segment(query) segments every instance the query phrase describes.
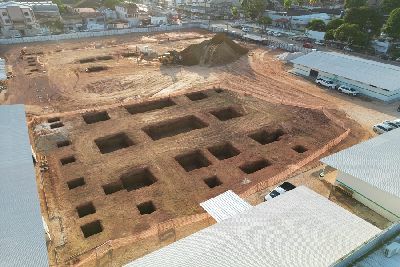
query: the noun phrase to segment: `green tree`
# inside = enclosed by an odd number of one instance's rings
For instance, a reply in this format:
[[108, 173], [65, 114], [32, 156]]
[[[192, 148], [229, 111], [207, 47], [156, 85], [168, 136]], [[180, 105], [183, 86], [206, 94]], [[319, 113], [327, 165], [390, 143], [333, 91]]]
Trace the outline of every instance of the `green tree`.
[[394, 9], [399, 8], [400, 8], [400, 0], [383, 0], [381, 6], [382, 9], [385, 14], [390, 14]]
[[61, 1], [62, 0], [52, 0], [53, 3], [57, 5], [61, 14], [67, 13], [66, 12], [67, 10], [65, 6]]
[[400, 8], [396, 8], [391, 12], [389, 17], [384, 28], [384, 32], [388, 34], [389, 36], [393, 38], [398, 39], [400, 38]]
[[259, 18], [263, 14], [265, 10], [267, 5], [267, 1], [265, 0], [242, 0], [241, 5], [242, 8], [245, 13], [246, 16], [254, 20], [255, 19]]
[[265, 29], [267, 25], [271, 25], [272, 23], [272, 19], [270, 17], [266, 16], [263, 16], [259, 18], [258, 21], [259, 24], [262, 25], [263, 30], [265, 30]]
[[382, 14], [379, 10], [368, 7], [361, 7], [357, 8], [351, 8], [347, 10], [344, 18], [344, 22], [348, 24], [355, 24], [359, 25], [360, 29], [371, 36], [375, 35], [380, 34], [381, 29], [383, 24], [384, 18]]
[[236, 6], [232, 6], [231, 9], [231, 13], [234, 18], [238, 18], [239, 16], [239, 12], [237, 7]]
[[333, 40], [335, 39], [334, 34], [335, 34], [335, 30], [333, 29], [329, 29], [331, 30], [327, 30], [324, 37], [325, 40]]
[[368, 43], [369, 39], [368, 40], [368, 35], [361, 30], [359, 26], [360, 25], [345, 23], [335, 30], [334, 35], [335, 40], [344, 42], [355, 46], [366, 47]]
[[307, 29], [311, 30], [316, 31], [324, 32], [326, 29], [326, 25], [324, 21], [320, 19], [314, 19], [310, 21], [307, 26]]
[[346, 9], [351, 8], [366, 6], [367, 5], [367, 1], [365, 0], [345, 0], [345, 2], [344, 6]]
[[335, 30], [339, 27], [344, 23], [344, 20], [342, 19], [334, 19], [330, 21], [327, 24], [326, 29], [327, 31], [331, 30]]
[[113, 10], [114, 10], [116, 5], [120, 4], [123, 1], [119, 0], [104, 0], [104, 6]]
[[287, 10], [288, 9], [292, 6], [293, 2], [292, 0], [284, 0], [284, 6]]

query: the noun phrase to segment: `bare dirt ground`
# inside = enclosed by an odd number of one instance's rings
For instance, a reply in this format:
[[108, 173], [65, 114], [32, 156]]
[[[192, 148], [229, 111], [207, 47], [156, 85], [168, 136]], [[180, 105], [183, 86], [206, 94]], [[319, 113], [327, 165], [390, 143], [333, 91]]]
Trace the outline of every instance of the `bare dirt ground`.
[[[207, 141], [199, 136], [189, 144], [184, 138], [175, 140], [172, 145], [160, 140], [154, 141], [139, 128], [165, 118], [169, 113], [146, 117], [129, 114], [120, 106], [132, 102], [201, 90], [215, 86], [239, 92], [246, 101], [224, 100], [218, 103], [222, 105], [233, 104], [243, 105], [246, 113], [254, 114], [259, 110], [261, 115], [253, 115], [247, 124], [242, 121], [246, 116], [232, 119], [244, 125], [233, 124], [233, 128], [220, 128], [221, 133], [228, 129], [243, 135], [245, 126], [252, 130], [272, 120], [266, 113], [274, 114], [272, 126], [283, 127], [295, 136], [303, 132], [302, 140], [310, 151], [319, 147], [330, 137], [336, 136], [339, 132], [328, 120], [321, 120], [320, 111], [302, 109], [296, 106], [324, 107], [332, 115], [344, 123], [344, 128], [351, 128], [350, 136], [330, 153], [345, 148], [371, 136], [370, 126], [382, 120], [396, 117], [395, 108], [399, 103], [386, 104], [375, 100], [354, 98], [319, 88], [309, 81], [288, 73], [290, 67], [277, 60], [275, 56], [281, 52], [245, 43], [251, 52], [232, 64], [217, 67], [195, 66], [163, 66], [156, 60], [146, 58], [140, 62], [134, 57], [127, 56], [139, 49], [161, 53], [173, 49], [180, 50], [193, 43], [199, 43], [213, 35], [202, 31], [184, 31], [143, 36], [137, 35], [118, 36], [51, 43], [38, 43], [27, 46], [27, 56], [19, 57], [22, 46], [0, 47], [0, 53], [13, 67], [15, 77], [8, 81], [8, 90], [0, 96], [0, 104], [25, 103], [30, 121], [33, 115], [60, 116], [63, 126], [53, 129], [59, 134], [44, 140], [34, 135], [33, 140], [39, 152], [49, 156], [50, 170], [43, 176], [38, 173], [38, 179], [43, 179], [46, 190], [40, 192], [44, 210], [51, 219], [50, 229], [55, 238], [51, 244], [49, 252], [52, 265], [63, 265], [69, 257], [89, 249], [110, 239], [142, 231], [152, 224], [170, 218], [200, 212], [197, 202], [223, 191], [242, 181], [244, 174], [236, 166], [268, 152], [256, 149], [258, 145], [246, 137], [244, 141], [239, 138], [236, 145], [242, 153], [224, 166], [205, 148], [228, 136], [209, 133]], [[165, 193], [156, 190], [138, 194], [134, 192], [163, 185], [186, 179], [186, 175], [173, 159], [177, 154], [194, 149], [194, 145], [207, 155], [212, 167], [191, 171], [201, 192], [193, 192], [189, 184], [181, 183], [179, 195], [176, 188], [166, 186], [167, 198], [176, 195], [164, 205]], [[151, 170], [155, 175], [158, 182], [148, 187], [128, 192], [124, 185], [115, 182], [122, 181], [119, 176], [132, 167], [145, 165], [145, 158], [152, 165]], [[130, 151], [140, 147], [144, 152], [127, 156], [119, 151], [102, 154], [93, 140], [112, 134], [124, 131], [134, 144], [126, 149]], [[150, 252], [162, 244], [158, 241], [150, 241], [130, 246], [130, 254], [126, 250], [113, 251], [126, 259], [112, 262], [117, 265]], [[350, 198], [331, 195], [331, 199], [355, 213], [363, 211], [363, 218], [372, 218], [376, 225], [384, 225], [385, 221], [363, 207], [357, 207]], [[329, 197], [327, 184], [311, 175], [300, 175], [292, 178], [295, 185], [305, 184], [321, 194]], [[100, 108], [109, 112], [110, 120], [87, 125], [77, 113]], [[299, 157], [291, 151], [292, 158], [271, 157], [267, 160], [280, 163], [259, 172], [267, 176]], [[218, 174], [223, 184], [210, 191], [202, 178], [209, 170]], [[70, 192], [67, 182], [84, 176], [87, 190], [79, 193]], [[182, 112], [187, 113], [195, 110], [198, 104], [181, 95], [176, 101]], [[140, 216], [137, 205], [148, 201], [151, 197], [157, 210], [154, 214]], [[101, 227], [94, 225], [88, 229], [102, 229], [101, 233], [85, 238], [80, 226], [100, 219]], [[89, 202], [93, 203], [96, 213], [79, 218], [76, 208], [81, 205], [84, 214], [91, 210]], [[216, 119], [209, 115], [200, 115], [200, 119], [206, 121], [215, 130]], [[59, 162], [62, 157], [69, 161], [68, 156], [74, 156], [76, 162], [64, 165]], [[57, 142], [71, 140], [73, 144], [57, 149]], [[96, 72], [85, 72], [86, 68], [101, 66], [106, 69]], [[109, 190], [117, 193], [105, 195], [103, 185], [110, 185]], [[252, 174], [249, 180], [258, 181], [261, 176]], [[160, 165], [156, 158], [171, 158]], [[261, 200], [261, 193], [254, 197], [254, 203]], [[266, 102], [251, 100], [250, 94]], [[230, 181], [222, 171], [233, 175]], [[190, 229], [186, 229], [181, 237], [191, 233]], [[121, 196], [129, 198], [129, 203], [123, 202]], [[222, 98], [217, 94], [209, 94], [217, 99]], [[210, 106], [203, 106], [208, 109], [216, 106], [216, 102]], [[115, 116], [118, 123], [110, 125]], [[214, 167], [221, 165], [221, 171]], [[140, 120], [132, 120], [133, 115]], [[46, 117], [39, 117], [43, 122]]]
[[[49, 168], [42, 176], [49, 218], [59, 218], [51, 228], [59, 230], [58, 225], [62, 225], [60, 233], [52, 232], [57, 240], [62, 235], [65, 243], [52, 249], [58, 250], [57, 263], [62, 264], [72, 257], [110, 240], [134, 234], [169, 219], [201, 213], [200, 203], [229, 189], [239, 194], [250, 187], [282, 172], [289, 165], [300, 161], [346, 130], [329, 120], [321, 111], [269, 103], [250, 96], [242, 96], [228, 91], [209, 90], [145, 103], [118, 107], [81, 114], [68, 115], [53, 119], [37, 117], [32, 125], [32, 134], [37, 154], [46, 156]], [[156, 110], [146, 111], [156, 106]]]

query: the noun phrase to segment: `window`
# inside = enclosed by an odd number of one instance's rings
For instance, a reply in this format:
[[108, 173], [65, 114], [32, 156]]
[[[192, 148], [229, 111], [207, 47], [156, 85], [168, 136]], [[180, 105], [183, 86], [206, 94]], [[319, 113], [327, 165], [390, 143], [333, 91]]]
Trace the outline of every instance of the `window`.
[[32, 22], [32, 19], [28, 18], [27, 17], [26, 22]]
[[5, 23], [8, 24], [12, 23], [11, 22], [9, 19], [5, 19]]
[[2, 12], [2, 16], [7, 16], [9, 14], [6, 12]]
[[30, 16], [29, 12], [24, 12], [25, 17], [26, 16]]

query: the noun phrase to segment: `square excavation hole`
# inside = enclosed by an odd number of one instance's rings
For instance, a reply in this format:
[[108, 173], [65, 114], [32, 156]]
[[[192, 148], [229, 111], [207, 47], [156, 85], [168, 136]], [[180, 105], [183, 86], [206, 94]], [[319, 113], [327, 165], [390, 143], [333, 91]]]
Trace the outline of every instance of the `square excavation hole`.
[[107, 112], [105, 111], [102, 112], [90, 113], [89, 113], [82, 116], [86, 124], [91, 124], [103, 121], [106, 121], [110, 119], [110, 118]]
[[194, 116], [188, 116], [172, 120], [161, 122], [143, 129], [144, 132], [153, 140], [158, 140], [164, 138], [174, 136], [183, 133], [190, 132], [190, 131], [207, 127], [208, 125], [196, 117]]
[[189, 172], [193, 170], [209, 166], [211, 164], [210, 163], [206, 157], [199, 151], [195, 151], [193, 152], [175, 157], [175, 160], [184, 168], [186, 172]]
[[240, 151], [234, 147], [233, 146], [233, 145], [227, 142], [227, 143], [220, 144], [212, 147], [207, 148], [210, 152], [212, 154], [217, 158], [220, 160], [222, 160], [230, 158], [236, 156], [240, 154]]
[[102, 186], [103, 188], [104, 193], [107, 195], [115, 193], [119, 191], [123, 190], [123, 186], [120, 181], [118, 181], [116, 182], [110, 183]]
[[261, 130], [249, 135], [250, 138], [256, 141], [262, 145], [268, 144], [277, 141], [279, 141], [281, 136], [283, 136], [285, 133], [280, 129], [279, 129], [272, 132], [268, 132], [264, 130]]
[[137, 205], [137, 209], [138, 209], [141, 215], [148, 214], [150, 214], [157, 210], [156, 209], [152, 201], [147, 201], [149, 202], [140, 203], [142, 204]]
[[222, 93], [224, 90], [220, 88], [218, 88], [214, 90], [216, 91], [214, 92], [218, 93]]
[[113, 135], [99, 138], [95, 140], [95, 142], [99, 149], [102, 154], [110, 153], [115, 151], [118, 150], [134, 145], [134, 142], [124, 133], [120, 133]]
[[81, 178], [74, 179], [67, 182], [67, 187], [68, 185], [69, 190], [71, 190], [78, 187], [85, 185], [85, 181], [83, 177], [79, 177]]
[[79, 218], [85, 217], [85, 216], [96, 213], [96, 210], [92, 202], [88, 202], [88, 203], [83, 204], [77, 207], [76, 208]]
[[60, 117], [55, 117], [53, 118], [49, 118], [48, 121], [47, 119], [48, 123], [52, 123], [60, 121]]
[[172, 106], [176, 105], [177, 104], [170, 99], [168, 98], [166, 99], [162, 99], [154, 101], [138, 104], [127, 106], [125, 108], [131, 115], [136, 114], [148, 112], [155, 110], [161, 109]]
[[291, 148], [298, 153], [303, 153], [309, 150], [305, 147], [301, 145], [297, 145]]
[[266, 160], [262, 159], [263, 160], [259, 160], [251, 162], [246, 163], [239, 167], [244, 173], [249, 174], [256, 172], [267, 167], [271, 165], [271, 163]]
[[51, 129], [60, 128], [64, 126], [65, 125], [61, 122], [57, 122], [50, 124], [50, 126]]
[[85, 238], [87, 238], [91, 236], [102, 232], [103, 230], [103, 228], [100, 221], [98, 220], [91, 222], [86, 224], [82, 226], [81, 225], [81, 229]]
[[195, 93], [186, 94], [186, 98], [187, 97], [192, 101], [196, 101], [204, 99], [208, 97], [205, 93], [201, 92], [193, 92]]
[[229, 108], [225, 108], [218, 110], [210, 112], [211, 114], [221, 121], [226, 121], [237, 117], [241, 117], [243, 115], [240, 113], [235, 109], [231, 107], [227, 107]]
[[204, 179], [205, 184], [210, 188], [212, 188], [222, 185], [222, 183], [218, 177], [217, 176], [214, 176]]
[[130, 191], [139, 189], [143, 187], [149, 186], [156, 182], [157, 180], [148, 168], [144, 168], [146, 169], [141, 169], [131, 170], [130, 172], [126, 173], [120, 177], [121, 180], [124, 188], [129, 192]]
[[59, 148], [71, 145], [71, 142], [68, 140], [65, 140], [57, 142], [57, 147]]
[[67, 157], [60, 159], [61, 164], [64, 165], [70, 164], [75, 162], [76, 160], [77, 159], [73, 156], [68, 156], [70, 157]]

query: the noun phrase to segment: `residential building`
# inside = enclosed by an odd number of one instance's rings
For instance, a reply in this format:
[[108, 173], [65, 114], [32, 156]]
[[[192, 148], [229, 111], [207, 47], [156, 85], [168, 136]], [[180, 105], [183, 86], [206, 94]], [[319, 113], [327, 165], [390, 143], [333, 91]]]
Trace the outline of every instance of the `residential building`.
[[166, 24], [167, 22], [167, 17], [165, 16], [151, 16], [150, 19], [152, 25], [159, 25]]
[[315, 51], [295, 59], [291, 61], [294, 66], [292, 72], [301, 75], [314, 78], [320, 77], [332, 80], [339, 85], [346, 85], [358, 90], [361, 94], [384, 101], [394, 101], [400, 99], [400, 67], [394, 65], [386, 64], [340, 53]]
[[76, 32], [84, 30], [84, 24], [83, 19], [80, 15], [75, 13], [76, 14], [66, 14], [62, 16], [62, 20], [64, 27], [64, 31], [67, 33], [72, 32]]
[[321, 161], [337, 170], [336, 183], [348, 191], [357, 200], [388, 219], [392, 221], [400, 220], [400, 171], [399, 167], [400, 157], [400, 129], [396, 129], [354, 146], [324, 158]]
[[[1, 213], [0, 214], [0, 245], [1, 249], [0, 258], [0, 266], [49, 266], [48, 261], [45, 233], [40, 209], [40, 205], [34, 168], [33, 164], [31, 148], [26, 120], [24, 105], [0, 105], [0, 131], [1, 133], [0, 144], [1, 151], [0, 156], [0, 181], [1, 185], [0, 204]], [[14, 16], [13, 10], [11, 10], [12, 16]]]
[[116, 20], [118, 17], [116, 11], [105, 7], [102, 7], [96, 10], [101, 13], [105, 18], [107, 20]]
[[149, 15], [147, 6], [142, 4], [138, 4], [126, 2], [114, 6], [116, 7], [115, 8], [118, 18], [121, 19], [128, 21], [129, 27], [133, 27], [138, 26], [140, 25], [142, 20], [148, 18]]
[[105, 23], [105, 18], [103, 14], [99, 12], [92, 8], [76, 8], [75, 11], [82, 19], [83, 23], [83, 28], [86, 30], [90, 31], [103, 30], [106, 28]]
[[51, 1], [28, 1], [26, 2], [18, 2], [21, 4], [31, 7], [35, 16], [38, 21], [59, 20], [60, 18], [60, 12], [58, 6]]
[[380, 233], [379, 229], [309, 189], [301, 186], [293, 190], [222, 221], [160, 249], [126, 265], [130, 267], [187, 266], [195, 265], [201, 267], [238, 266], [272, 266], [276, 267], [301, 266], [329, 266]]
[[198, 17], [210, 19], [227, 19], [232, 16], [231, 11], [231, 7], [239, 5], [239, 0], [191, 0], [184, 2], [180, 5], [180, 9], [193, 18], [197, 18]]
[[11, 1], [9, 2], [5, 2], [0, 4], [0, 25], [2, 34], [6, 37], [20, 37], [26, 35], [35, 35], [39, 30], [39, 26], [36, 20], [35, 15], [31, 7], [27, 5], [20, 3]]

